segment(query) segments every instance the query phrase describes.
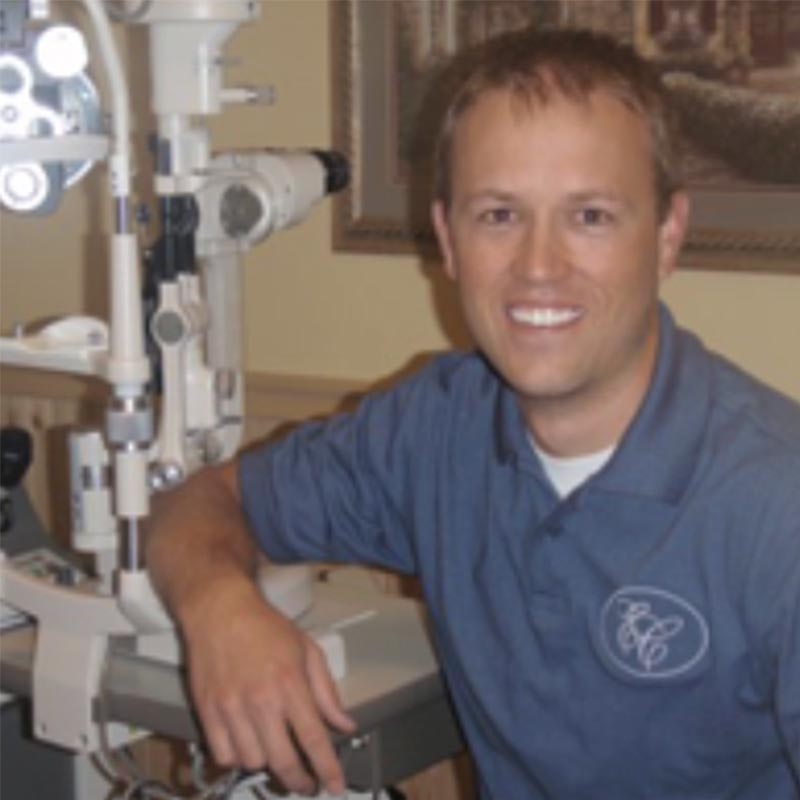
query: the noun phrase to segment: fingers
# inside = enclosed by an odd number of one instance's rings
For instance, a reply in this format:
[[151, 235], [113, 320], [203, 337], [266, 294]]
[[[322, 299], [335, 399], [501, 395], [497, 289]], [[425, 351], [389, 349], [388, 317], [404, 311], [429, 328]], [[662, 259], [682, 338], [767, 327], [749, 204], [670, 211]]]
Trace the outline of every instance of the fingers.
[[196, 705], [208, 745], [216, 762], [222, 767], [243, 767], [250, 770], [262, 769], [267, 760], [259, 734], [251, 721], [245, 705], [240, 702], [236, 694], [216, 697], [210, 690], [204, 698], [198, 691]]
[[307, 758], [315, 775], [329, 794], [339, 795], [345, 792], [345, 783], [343, 771], [334, 750], [328, 731], [322, 722], [316, 709], [310, 702], [291, 708], [290, 722], [299, 746]]
[[[317, 780], [331, 794], [342, 794], [345, 790], [344, 774], [335, 753], [326, 722], [345, 732], [353, 731], [356, 726], [343, 709], [324, 656], [317, 644], [301, 634], [297, 639], [296, 664], [289, 667], [293, 659], [284, 659], [279, 666], [266, 667], [265, 659], [257, 662], [248, 659], [251, 666], [261, 665], [247, 672], [246, 680], [233, 680], [235, 666], [229, 661], [225, 670], [198, 669], [193, 676], [193, 694], [210, 749], [218, 763], [223, 766], [242, 766], [250, 770], [266, 769], [289, 790], [301, 793], [316, 792]], [[278, 644], [272, 637], [273, 656]]]
[[318, 708], [327, 722], [334, 727], [345, 733], [355, 732], [357, 726], [354, 720], [344, 711], [336, 684], [331, 675], [322, 649], [311, 639], [306, 639], [306, 653], [307, 675], [312, 694]]
[[[292, 791], [302, 794], [316, 794], [318, 783], [309, 773], [300, 758], [297, 748], [292, 740], [284, 720], [274, 719], [265, 723], [264, 738], [264, 744], [267, 757], [266, 762], [270, 772], [283, 786]], [[318, 774], [319, 781], [323, 782], [322, 776]]]
[[205, 709], [198, 707], [198, 713], [208, 746], [216, 763], [222, 766], [229, 767], [237, 763], [235, 747], [229, 735], [228, 730], [222, 719], [215, 711], [213, 707]]
[[[208, 744], [216, 762], [223, 767], [242, 767], [253, 772], [265, 768], [288, 789], [294, 792], [308, 794], [316, 792], [317, 783], [308, 772], [292, 739], [289, 729], [293, 727], [292, 713], [283, 713], [272, 707], [272, 701], [246, 703], [232, 697], [228, 703], [217, 705], [209, 705], [200, 713]], [[321, 762], [326, 776], [337, 777], [330, 770], [330, 766], [322, 757]], [[306, 739], [312, 747], [316, 747], [314, 735], [308, 734]]]

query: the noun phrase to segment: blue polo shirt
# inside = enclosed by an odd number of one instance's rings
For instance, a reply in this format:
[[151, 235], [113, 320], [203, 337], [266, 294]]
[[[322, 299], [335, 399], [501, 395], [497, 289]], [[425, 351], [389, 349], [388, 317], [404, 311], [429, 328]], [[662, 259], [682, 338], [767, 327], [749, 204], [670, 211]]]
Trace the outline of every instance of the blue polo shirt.
[[707, 351], [662, 308], [659, 359], [645, 402], [607, 465], [567, 497], [559, 500], [530, 444], [514, 394], [479, 355], [447, 354], [390, 392], [369, 397], [355, 414], [305, 426], [279, 444], [244, 456], [239, 469], [244, 507], [260, 546], [275, 561], [315, 560], [369, 563], [420, 576], [444, 673], [480, 775], [482, 797], [488, 800], [788, 800], [800, 797], [800, 408]]

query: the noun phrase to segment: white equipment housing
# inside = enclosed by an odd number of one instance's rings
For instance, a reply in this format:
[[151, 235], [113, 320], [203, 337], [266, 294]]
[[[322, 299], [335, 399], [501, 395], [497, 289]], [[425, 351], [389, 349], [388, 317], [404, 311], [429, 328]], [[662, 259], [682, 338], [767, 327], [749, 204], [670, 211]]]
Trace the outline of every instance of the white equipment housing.
[[[155, 595], [144, 568], [139, 527], [149, 512], [151, 492], [171, 487], [198, 468], [230, 458], [241, 444], [243, 401], [240, 265], [242, 253], [278, 230], [301, 222], [325, 195], [346, 183], [346, 166], [335, 154], [310, 151], [269, 151], [210, 155], [209, 136], [199, 121], [231, 102], [269, 102], [270, 90], [223, 87], [222, 48], [237, 28], [257, 18], [261, 4], [248, 0], [84, 0], [110, 91], [112, 131], [103, 131], [98, 97], [87, 71], [85, 41], [76, 27], [48, 24], [53, 8], [47, 0], [28, 0], [26, 25], [33, 28], [0, 58], [0, 205], [13, 212], [46, 214], [57, 206], [61, 193], [82, 178], [95, 161], [107, 160], [115, 229], [109, 238], [110, 320], [76, 316], [0, 340], [0, 359], [4, 364], [97, 377], [108, 383], [110, 396], [105, 430], [76, 432], [70, 440], [74, 548], [95, 555], [96, 579], [76, 588], [49, 584], [0, 557], [0, 586], [2, 601], [38, 619], [38, 639], [33, 678], [34, 731], [40, 738], [77, 751], [94, 751], [100, 743], [91, 710], [111, 637], [125, 637], [149, 657], [176, 649], [171, 621]], [[138, 242], [132, 223], [131, 146], [128, 91], [109, 20], [149, 26], [152, 108], [158, 120], [155, 193], [166, 210], [180, 205], [198, 211], [191, 237], [198, 263], [161, 277], [146, 330]], [[301, 614], [313, 600], [309, 569], [272, 570], [264, 571], [264, 594], [290, 616]], [[118, 727], [111, 731], [112, 746], [141, 734]], [[155, 376], [163, 390], [157, 419], [150, 399]], [[158, 354], [158, 374], [154, 376], [147, 335]], [[48, 103], [33, 88], [46, 84]], [[344, 668], [336, 642], [329, 649]]]

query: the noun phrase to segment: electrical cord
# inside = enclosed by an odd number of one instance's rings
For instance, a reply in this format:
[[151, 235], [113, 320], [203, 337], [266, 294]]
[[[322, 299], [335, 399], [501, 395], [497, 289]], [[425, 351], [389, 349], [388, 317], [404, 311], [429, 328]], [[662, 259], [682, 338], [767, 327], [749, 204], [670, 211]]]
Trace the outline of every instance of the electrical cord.
[[[100, 750], [96, 755], [96, 761], [102, 773], [122, 790], [121, 800], [230, 800], [237, 791], [247, 790], [266, 783], [266, 774], [244, 775], [238, 770], [229, 771], [214, 781], [208, 783], [202, 776], [202, 753], [199, 762], [192, 764], [192, 772], [196, 790], [188, 794], [178, 793], [162, 783], [146, 775], [128, 747], [112, 748], [108, 733], [108, 727], [111, 723], [109, 712], [108, 687], [109, 659], [106, 659], [102, 667], [96, 708], [97, 712]], [[194, 749], [199, 753], [199, 748], [193, 744]]]
[[[189, 794], [180, 793], [146, 775], [128, 747], [112, 748], [107, 730], [110, 723], [108, 686], [109, 662], [107, 658], [102, 667], [96, 706], [100, 748], [95, 756], [102, 773], [122, 790], [121, 800], [231, 800], [235, 796], [240, 797], [246, 791], [256, 800], [281, 800], [282, 795], [276, 795], [269, 788], [270, 776], [267, 772], [245, 773], [239, 770], [231, 770], [211, 782], [204, 775], [206, 757], [203, 747], [192, 741], [187, 747], [190, 760], [190, 771], [193, 789]], [[387, 796], [379, 783], [380, 777], [379, 743], [374, 736], [361, 737], [358, 748], [369, 748], [370, 786], [368, 790], [373, 800], [383, 800]], [[352, 743], [348, 742], [348, 746], [336, 748], [344, 770], [355, 753]]]
[[150, 9], [153, 4], [153, 0], [141, 0], [139, 6], [131, 11], [125, 11], [123, 2], [112, 2], [108, 4], [108, 14], [115, 22], [128, 23], [134, 23], [140, 21]]

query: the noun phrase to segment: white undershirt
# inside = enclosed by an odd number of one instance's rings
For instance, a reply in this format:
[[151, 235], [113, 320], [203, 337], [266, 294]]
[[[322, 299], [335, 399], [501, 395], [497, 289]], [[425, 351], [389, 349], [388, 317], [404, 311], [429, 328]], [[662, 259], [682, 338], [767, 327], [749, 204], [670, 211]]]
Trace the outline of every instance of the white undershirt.
[[616, 444], [600, 451], [576, 457], [556, 457], [542, 450], [531, 436], [531, 443], [543, 466], [545, 472], [561, 498], [565, 497], [603, 467], [610, 460], [616, 448]]

